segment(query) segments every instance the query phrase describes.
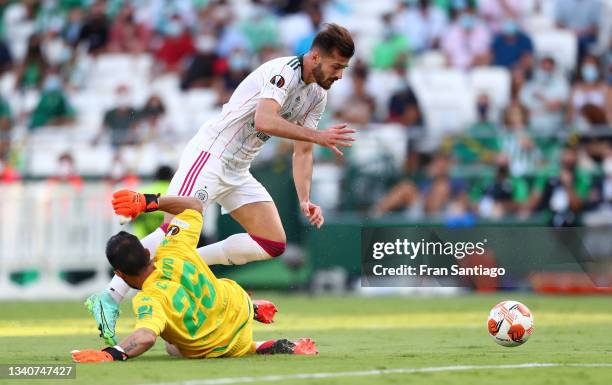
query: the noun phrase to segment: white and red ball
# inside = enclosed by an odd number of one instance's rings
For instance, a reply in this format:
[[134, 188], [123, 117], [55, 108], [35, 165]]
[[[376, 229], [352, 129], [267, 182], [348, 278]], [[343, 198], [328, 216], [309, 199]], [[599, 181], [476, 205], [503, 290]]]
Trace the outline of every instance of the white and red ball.
[[512, 347], [524, 344], [529, 338], [534, 330], [534, 317], [530, 310], [523, 304], [519, 302], [510, 300], [506, 300], [495, 305], [491, 310], [487, 322], [487, 328], [490, 336], [500, 345], [508, 347]]

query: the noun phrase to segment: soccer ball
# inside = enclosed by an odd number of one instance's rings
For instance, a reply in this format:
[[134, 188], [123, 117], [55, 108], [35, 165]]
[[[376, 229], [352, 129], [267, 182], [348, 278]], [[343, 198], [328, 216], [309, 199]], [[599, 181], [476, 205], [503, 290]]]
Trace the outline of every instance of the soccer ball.
[[487, 326], [489, 334], [497, 344], [507, 347], [512, 347], [524, 344], [533, 332], [534, 318], [531, 312], [526, 306], [519, 302], [510, 300], [506, 300], [494, 306], [490, 312], [487, 322]]

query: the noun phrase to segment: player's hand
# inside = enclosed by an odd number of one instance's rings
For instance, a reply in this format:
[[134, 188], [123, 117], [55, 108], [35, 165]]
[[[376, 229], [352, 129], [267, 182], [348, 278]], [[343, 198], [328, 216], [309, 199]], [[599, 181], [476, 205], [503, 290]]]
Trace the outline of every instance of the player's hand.
[[125, 189], [114, 192], [112, 203], [115, 214], [125, 217], [129, 217], [133, 220], [139, 215], [144, 212], [149, 212], [157, 210], [159, 206], [158, 201], [159, 194], [143, 194]]
[[83, 350], [74, 350], [71, 352], [72, 358], [74, 362], [110, 362], [114, 360], [110, 353], [104, 351], [92, 349], [87, 349]]
[[317, 227], [317, 229], [321, 228], [324, 222], [324, 218], [320, 206], [314, 204], [309, 201], [299, 203], [300, 207], [303, 214], [304, 214], [311, 224]]
[[348, 129], [346, 123], [341, 124], [335, 125], [321, 131], [317, 131], [318, 133], [318, 139], [316, 143], [320, 145], [331, 149], [339, 156], [343, 156], [343, 152], [338, 149], [338, 146], [343, 147], [350, 147], [353, 145], [349, 142], [356, 140], [352, 137], [346, 135], [351, 134], [357, 132], [353, 129]]

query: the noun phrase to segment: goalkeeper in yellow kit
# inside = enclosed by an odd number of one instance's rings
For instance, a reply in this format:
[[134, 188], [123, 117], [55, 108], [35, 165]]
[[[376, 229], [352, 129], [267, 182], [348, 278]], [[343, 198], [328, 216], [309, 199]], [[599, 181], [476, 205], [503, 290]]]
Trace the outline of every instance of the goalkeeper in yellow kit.
[[110, 238], [106, 247], [106, 255], [115, 272], [132, 287], [141, 291], [133, 298], [133, 309], [137, 318], [134, 332], [117, 345], [101, 350], [90, 349], [72, 352], [73, 359], [78, 362], [99, 362], [125, 360], [142, 354], [153, 346], [159, 335], [166, 341], [166, 350], [171, 355], [188, 358], [236, 357], [252, 353], [265, 354], [317, 354], [316, 347], [311, 339], [301, 339], [294, 342], [284, 339], [254, 343], [252, 333], [252, 323], [254, 318], [265, 323], [271, 322], [276, 309], [268, 302], [261, 306], [254, 306], [247, 293], [234, 281], [227, 279], [218, 279], [195, 251], [202, 227], [202, 204], [197, 198], [163, 196], [122, 190], [114, 193], [113, 206], [117, 214], [134, 218], [143, 212], [159, 210], [176, 215], [170, 223], [153, 259], [135, 236], [123, 231]]

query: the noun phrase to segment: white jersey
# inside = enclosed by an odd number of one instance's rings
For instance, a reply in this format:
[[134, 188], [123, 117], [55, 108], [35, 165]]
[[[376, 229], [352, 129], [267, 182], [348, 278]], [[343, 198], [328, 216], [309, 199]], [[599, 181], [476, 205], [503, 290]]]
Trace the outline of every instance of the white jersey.
[[200, 149], [220, 159], [226, 169], [238, 173], [247, 172], [252, 161], [269, 138], [266, 134], [255, 129], [254, 116], [258, 101], [262, 99], [275, 99], [281, 107], [280, 114], [284, 119], [304, 127], [316, 129], [326, 104], [327, 91], [316, 83], [306, 84], [302, 79], [302, 57], [291, 56], [274, 59], [261, 65], [243, 80], [235, 90], [230, 99], [223, 107], [220, 114], [203, 124], [194, 140]]

